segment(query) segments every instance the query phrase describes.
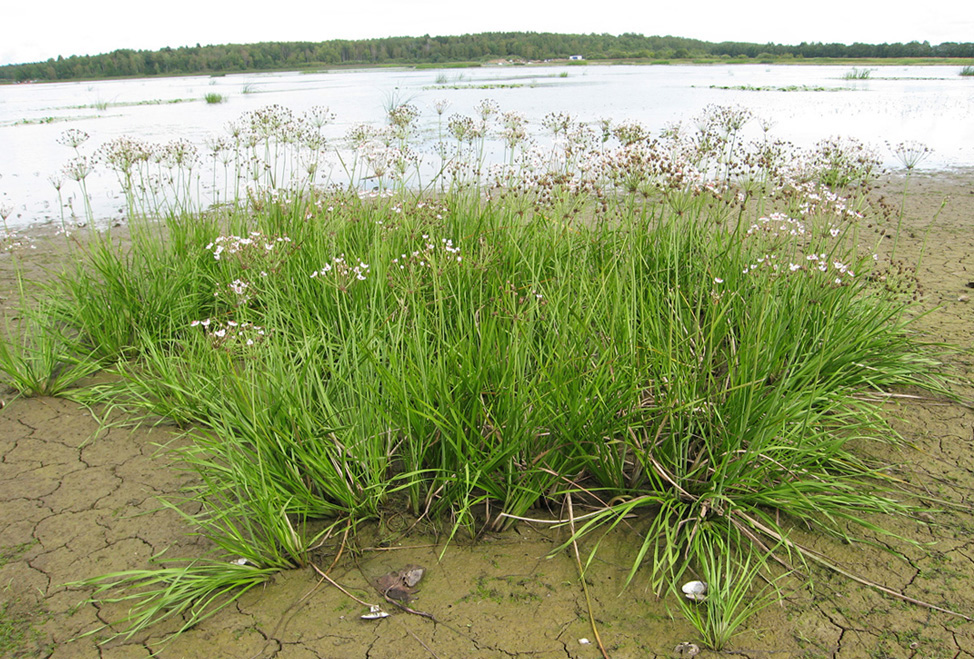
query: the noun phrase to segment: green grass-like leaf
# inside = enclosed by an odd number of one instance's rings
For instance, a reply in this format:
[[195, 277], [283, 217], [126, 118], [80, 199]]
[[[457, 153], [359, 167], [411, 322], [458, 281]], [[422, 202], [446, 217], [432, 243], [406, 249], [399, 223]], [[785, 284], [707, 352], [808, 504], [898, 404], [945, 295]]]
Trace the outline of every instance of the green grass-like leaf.
[[[194, 474], [185, 520], [229, 558], [244, 557], [258, 572], [232, 571], [219, 562], [117, 575], [115, 582], [142, 604], [131, 620], [138, 629], [176, 610], [217, 603], [208, 593], [233, 593], [269, 570], [306, 565], [310, 547], [334, 526], [375, 518], [402, 495], [413, 513], [449, 525], [447, 537], [506, 528], [538, 507], [556, 508], [567, 493], [590, 510], [577, 516], [573, 539], [630, 524], [636, 531], [630, 579], [644, 569], [653, 588], [662, 595], [690, 569], [735, 586], [715, 594], [716, 609], [697, 620], [709, 645], [723, 645], [748, 616], [749, 583], [765, 564], [751, 552], [768, 545], [800, 560], [803, 549], [785, 540], [797, 519], [818, 531], [853, 541], [882, 530], [881, 515], [911, 516], [916, 508], [883, 469], [871, 464], [857, 446], [874, 441], [898, 443], [874, 395], [907, 386], [949, 396], [940, 347], [915, 334], [913, 311], [899, 293], [878, 286], [885, 274], [860, 247], [860, 211], [869, 212], [856, 186], [841, 201], [826, 185], [860, 186], [876, 173], [872, 157], [841, 142], [822, 143], [801, 168], [785, 166], [795, 154], [743, 143], [740, 130], [750, 115], [736, 108], [711, 108], [698, 122], [698, 133], [652, 139], [638, 126], [604, 124], [601, 143], [565, 114], [546, 117], [544, 127], [558, 137], [546, 164], [519, 162], [516, 134], [504, 141], [507, 169], [488, 181], [483, 164], [493, 106], [483, 103], [478, 118], [454, 118], [439, 130], [441, 168], [426, 194], [408, 189], [419, 177], [405, 154], [417, 135], [415, 107], [390, 103], [387, 160], [359, 149], [339, 155], [353, 185], [367, 181], [378, 189], [374, 196], [312, 188], [326, 115], [320, 112], [299, 122], [281, 107], [249, 113], [226, 160], [240, 169], [222, 183], [231, 204], [195, 213], [188, 195], [193, 167], [175, 164], [161, 184], [135, 159], [120, 173], [132, 215], [128, 245], [106, 233], [84, 244], [35, 317], [40, 343], [0, 344], [0, 366], [27, 391], [63, 392], [60, 364], [111, 365], [118, 381], [89, 388], [84, 400], [192, 429], [176, 461]], [[349, 139], [374, 146], [376, 134], [360, 127]], [[216, 169], [223, 146], [216, 144], [210, 186], [220, 191]], [[173, 162], [189, 148], [177, 143], [164, 152]]]

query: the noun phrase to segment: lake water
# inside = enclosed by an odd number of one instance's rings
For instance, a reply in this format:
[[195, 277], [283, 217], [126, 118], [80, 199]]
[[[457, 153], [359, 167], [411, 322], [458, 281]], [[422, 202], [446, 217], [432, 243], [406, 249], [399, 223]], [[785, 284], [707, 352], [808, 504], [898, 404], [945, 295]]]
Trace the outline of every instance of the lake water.
[[[938, 169], [974, 167], [974, 79], [959, 76], [959, 66], [873, 68], [867, 80], [845, 80], [850, 66], [716, 65], [626, 66], [590, 65], [557, 67], [496, 66], [473, 69], [421, 70], [358, 70], [317, 73], [279, 73], [13, 85], [0, 86], [0, 205], [13, 210], [7, 221], [12, 227], [58, 219], [58, 197], [50, 179], [74, 153], [56, 140], [68, 128], [82, 129], [92, 136], [83, 148], [89, 153], [109, 139], [127, 135], [158, 143], [182, 136], [202, 146], [206, 138], [225, 134], [227, 123], [252, 110], [276, 103], [299, 113], [315, 106], [328, 106], [337, 116], [326, 134], [339, 139], [352, 125], [367, 122], [383, 125], [387, 105], [408, 101], [420, 109], [428, 127], [436, 124], [435, 101], [450, 101], [446, 114], [475, 115], [474, 106], [487, 97], [496, 101], [502, 111], [518, 111], [529, 120], [529, 128], [540, 132], [541, 119], [550, 112], [565, 112], [586, 123], [604, 118], [637, 120], [654, 132], [676, 122], [689, 123], [709, 104], [743, 106], [773, 124], [770, 135], [805, 147], [832, 136], [854, 137], [872, 145], [887, 167], [901, 166], [886, 145], [914, 139], [934, 150], [921, 167]], [[118, 215], [121, 204], [113, 177], [107, 173], [89, 178], [89, 189], [97, 216]], [[82, 214], [75, 181], [64, 181], [65, 200], [76, 214]], [[223, 94], [227, 102], [208, 105], [203, 99], [209, 93]], [[775, 91], [787, 87], [805, 87], [798, 91]]]

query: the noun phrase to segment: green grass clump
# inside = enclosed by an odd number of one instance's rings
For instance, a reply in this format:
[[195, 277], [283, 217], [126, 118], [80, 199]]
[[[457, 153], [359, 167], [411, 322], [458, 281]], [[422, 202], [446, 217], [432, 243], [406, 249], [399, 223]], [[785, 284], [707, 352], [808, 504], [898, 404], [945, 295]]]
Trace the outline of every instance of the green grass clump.
[[224, 102], [227, 100], [225, 96], [219, 93], [214, 92], [210, 92], [204, 95], [204, 99], [207, 104], [219, 104]]
[[851, 70], [846, 72], [843, 76], [844, 79], [849, 80], [864, 80], [870, 78], [873, 69], [853, 67]]
[[[179, 620], [182, 626], [170, 638], [190, 628], [233, 603], [252, 588], [265, 582], [274, 575], [274, 569], [259, 569], [243, 563], [192, 562], [179, 567], [140, 570], [108, 575], [89, 583], [96, 584], [93, 602], [131, 602], [132, 606], [120, 623], [129, 625], [125, 632], [117, 633], [113, 637], [131, 638], [136, 632], [150, 625], [171, 619]], [[84, 636], [94, 634], [102, 630], [104, 626], [88, 631]], [[109, 594], [123, 587], [123, 594], [116, 596]]]
[[[711, 579], [716, 610], [687, 609], [710, 646], [722, 647], [755, 607], [746, 604], [750, 583], [768, 560], [755, 558], [770, 545], [785, 560], [806, 552], [787, 537], [795, 519], [829, 536], [854, 540], [856, 528], [879, 533], [873, 515], [912, 515], [886, 471], [852, 448], [863, 441], [897, 442], [872, 394], [907, 385], [946, 394], [935, 349], [916, 336], [904, 303], [871, 282], [883, 276], [858, 234], [863, 200], [838, 196], [822, 184], [857, 187], [874, 171], [869, 157], [843, 155], [840, 144], [822, 145], [803, 169], [778, 167], [732, 176], [743, 146], [736, 136], [746, 114], [715, 107], [692, 142], [707, 147], [684, 162], [687, 144], [650, 142], [635, 125], [604, 126], [603, 168], [575, 167], [577, 153], [552, 154], [550, 171], [507, 170], [490, 182], [458, 174], [435, 195], [408, 189], [363, 196], [354, 189], [251, 190], [247, 200], [213, 212], [132, 220], [130, 247], [103, 238], [91, 242], [52, 292], [51, 324], [94, 364], [111, 364], [116, 381], [87, 388], [85, 399], [180, 423], [194, 440], [177, 457], [198, 476], [187, 492], [186, 521], [215, 544], [219, 561], [157, 573], [140, 570], [112, 576], [98, 591], [149, 585], [129, 623], [136, 629], [191, 606], [196, 621], [202, 606], [265, 578], [265, 572], [300, 566], [331, 532], [399, 506], [447, 525], [449, 536], [503, 530], [570, 495], [591, 509], [576, 520], [578, 537], [634, 519], [636, 554], [629, 578], [644, 568], [655, 592], [668, 593], [692, 570]], [[548, 115], [546, 127], [575, 141], [581, 128], [564, 115]], [[390, 110], [392, 136], [406, 141], [414, 113]], [[459, 140], [458, 154], [473, 158], [472, 142]], [[0, 365], [13, 378], [19, 367], [8, 359]], [[483, 105], [483, 125], [497, 109]], [[243, 558], [246, 570], [225, 568]]]
[[753, 585], [765, 576], [773, 553], [761, 554], [746, 551], [743, 556], [735, 556], [739, 546], [715, 534], [709, 534], [699, 555], [701, 576], [707, 587], [706, 595], [699, 601], [680, 596], [680, 608], [685, 617], [694, 627], [708, 648], [721, 652], [751, 616], [779, 599], [778, 583], [786, 574], [773, 577], [755, 593]]
[[5, 329], [5, 339], [0, 342], [0, 373], [6, 374], [9, 384], [22, 396], [57, 396], [65, 393], [78, 381], [104, 367], [85, 345], [81, 345], [73, 336], [73, 332], [58, 325], [56, 318], [56, 305], [51, 299], [43, 299], [37, 303], [28, 303], [24, 291], [24, 284], [21, 279], [20, 284], [22, 310], [15, 322], [7, 321]]
[[959, 74], [961, 76], [967, 77], [974, 76], [974, 65], [967, 65], [962, 68]]

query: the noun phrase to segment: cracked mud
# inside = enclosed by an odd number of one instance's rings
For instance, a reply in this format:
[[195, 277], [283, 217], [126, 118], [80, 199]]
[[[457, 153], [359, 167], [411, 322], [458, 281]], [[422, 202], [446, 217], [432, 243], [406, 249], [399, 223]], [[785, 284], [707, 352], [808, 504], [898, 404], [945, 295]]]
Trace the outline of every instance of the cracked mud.
[[[164, 647], [160, 641], [177, 623], [99, 645], [103, 635], [80, 636], [124, 614], [124, 604], [82, 604], [88, 593], [63, 584], [119, 570], [148, 567], [152, 556], [195, 557], [209, 549], [204, 539], [189, 537], [176, 512], [159, 508], [158, 497], [177, 493], [183, 474], [168, 467], [163, 445], [180, 440], [164, 429], [103, 428], [89, 412], [70, 402], [52, 398], [14, 399], [9, 390], [1, 395], [8, 403], [0, 413], [0, 624], [18, 631], [12, 657], [135, 659], [159, 652], [162, 657], [250, 657], [256, 659], [428, 657], [599, 657], [592, 634], [574, 560], [568, 552], [545, 558], [564, 538], [560, 531], [524, 526], [470, 546], [454, 542], [444, 554], [435, 537], [414, 533], [401, 542], [338, 563], [329, 576], [359, 598], [375, 599], [374, 580], [411, 564], [426, 566], [422, 584], [408, 604], [431, 619], [389, 608], [389, 618], [367, 621], [359, 618], [367, 610], [308, 570], [287, 571]], [[875, 446], [863, 447], [897, 468], [895, 473], [947, 503], [916, 524], [896, 520], [893, 529], [919, 546], [897, 545], [905, 554], [902, 560], [863, 544], [845, 545], [817, 536], [800, 539], [841, 562], [845, 568], [909, 597], [974, 616], [974, 409], [941, 402], [903, 400], [890, 403], [889, 411], [909, 445], [896, 450]], [[791, 582], [786, 600], [759, 613], [730, 647], [739, 657], [819, 657], [974, 658], [974, 623], [897, 600], [842, 577], [812, 569]], [[923, 290], [921, 308], [934, 310], [918, 322], [931, 338], [971, 349], [974, 335], [974, 172], [913, 176], [898, 253], [912, 264], [924, 248], [918, 274]], [[675, 657], [678, 647], [700, 642], [674, 602], [658, 601], [639, 577], [624, 591], [623, 587], [634, 548], [624, 532], [609, 537], [586, 577], [600, 634], [611, 657]], [[60, 258], [53, 239], [38, 232], [36, 249], [20, 257], [30, 276], [39, 277]], [[0, 295], [5, 306], [15, 306], [12, 259], [0, 257]], [[971, 354], [960, 354], [953, 365], [964, 379], [974, 376]], [[894, 179], [885, 186], [886, 199], [898, 207], [903, 181]], [[963, 398], [974, 401], [974, 388], [958, 385]]]

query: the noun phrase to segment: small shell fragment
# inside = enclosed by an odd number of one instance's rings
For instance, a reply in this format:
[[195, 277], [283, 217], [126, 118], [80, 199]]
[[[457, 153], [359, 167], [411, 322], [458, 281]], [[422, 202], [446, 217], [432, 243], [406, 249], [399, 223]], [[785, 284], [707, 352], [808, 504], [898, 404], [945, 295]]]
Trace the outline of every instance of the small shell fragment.
[[590, 639], [584, 638], [579, 638], [578, 643], [582, 645], [587, 645], [591, 643]]
[[681, 657], [695, 657], [700, 651], [698, 646], [689, 642], [683, 642], [675, 647], [674, 652]]
[[407, 587], [411, 588], [415, 587], [424, 575], [425, 571], [423, 567], [415, 565], [408, 565], [402, 570], [401, 574], [402, 580]]
[[385, 618], [389, 616], [389, 613], [383, 611], [379, 605], [370, 605], [370, 612], [361, 616], [361, 619], [366, 620], [375, 620]]
[[682, 591], [687, 598], [694, 601], [703, 601], [706, 597], [708, 587], [706, 583], [701, 581], [689, 581], [681, 587]]

